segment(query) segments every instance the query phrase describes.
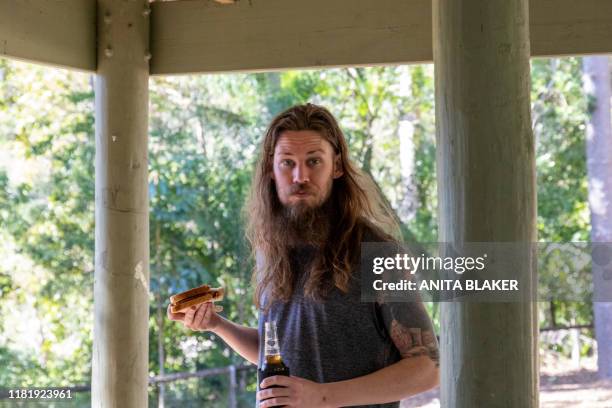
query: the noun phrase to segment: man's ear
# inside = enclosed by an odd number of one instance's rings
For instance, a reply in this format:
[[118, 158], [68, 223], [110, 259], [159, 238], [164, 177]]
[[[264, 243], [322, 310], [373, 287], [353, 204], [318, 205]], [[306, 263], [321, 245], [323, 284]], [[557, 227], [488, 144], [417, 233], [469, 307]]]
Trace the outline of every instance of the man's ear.
[[340, 154], [337, 154], [334, 161], [334, 169], [333, 178], [335, 179], [341, 177], [344, 173], [342, 167], [342, 163]]

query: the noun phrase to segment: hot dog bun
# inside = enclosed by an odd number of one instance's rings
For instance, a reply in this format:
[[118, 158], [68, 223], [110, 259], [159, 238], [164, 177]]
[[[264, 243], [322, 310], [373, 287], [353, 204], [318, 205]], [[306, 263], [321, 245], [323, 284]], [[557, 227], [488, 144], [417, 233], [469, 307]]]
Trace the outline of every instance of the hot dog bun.
[[208, 285], [202, 285], [202, 286], [180, 293], [170, 297], [171, 305], [171, 313], [179, 313], [184, 311], [190, 307], [198, 305], [202, 303], [222, 300], [224, 296], [224, 290], [222, 287], [216, 288], [212, 288]]

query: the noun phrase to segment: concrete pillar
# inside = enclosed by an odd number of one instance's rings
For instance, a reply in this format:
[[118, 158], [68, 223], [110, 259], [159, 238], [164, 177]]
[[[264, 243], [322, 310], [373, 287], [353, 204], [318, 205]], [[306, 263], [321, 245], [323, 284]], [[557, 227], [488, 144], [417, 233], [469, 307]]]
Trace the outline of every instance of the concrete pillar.
[[147, 407], [148, 393], [149, 243], [147, 135], [148, 131], [149, 25], [149, 3], [145, 0], [98, 0], [97, 20], [98, 30], [97, 74], [95, 80], [96, 152], [95, 166], [96, 210], [94, 309], [94, 340], [92, 370], [92, 407]]
[[[433, 0], [433, 36], [436, 96], [437, 158], [440, 228], [440, 241], [456, 243], [473, 242], [534, 242], [536, 235], [535, 221], [536, 212], [534, 144], [530, 116], [530, 56], [528, 0]], [[537, 328], [536, 303], [492, 303], [448, 302], [441, 305], [441, 392], [442, 406], [450, 408], [496, 407], [538, 407]], [[531, 259], [526, 258], [518, 265], [525, 284], [535, 285]]]

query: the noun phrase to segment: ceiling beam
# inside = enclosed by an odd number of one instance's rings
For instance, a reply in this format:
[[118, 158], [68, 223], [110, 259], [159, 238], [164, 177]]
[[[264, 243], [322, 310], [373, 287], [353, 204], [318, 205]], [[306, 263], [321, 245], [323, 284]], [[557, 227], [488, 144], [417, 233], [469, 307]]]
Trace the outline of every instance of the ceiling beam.
[[[432, 62], [431, 0], [245, 0], [237, 1], [184, 0], [153, 3], [151, 17], [151, 73], [156, 75], [204, 72], [261, 71], [297, 68], [370, 65]], [[93, 72], [96, 68], [96, 0], [0, 0], [0, 55], [18, 59]], [[612, 0], [530, 0], [531, 55], [536, 57], [612, 53]]]
[[257, 71], [328, 66], [369, 65], [387, 63], [431, 61], [432, 34], [431, 29], [431, 0], [247, 0], [225, 5], [210, 1], [189, 0], [191, 1], [159, 2], [152, 4], [151, 74], [170, 74], [200, 72]]
[[56, 66], [88, 71], [94, 71], [96, 67], [96, 0], [0, 0], [0, 56], [8, 57]]
[[530, 23], [531, 53], [532, 57], [544, 57], [578, 55], [601, 54], [612, 53], [612, 0], [530, 0]]
[[[300, 68], [432, 62], [432, 39], [431, 0], [244, 0], [229, 4], [203, 0], [184, 0], [169, 2], [157, 2], [152, 4], [152, 50], [151, 73], [159, 75], [203, 72], [258, 71]], [[612, 0], [530, 0], [531, 55], [536, 57], [602, 53], [612, 53]]]

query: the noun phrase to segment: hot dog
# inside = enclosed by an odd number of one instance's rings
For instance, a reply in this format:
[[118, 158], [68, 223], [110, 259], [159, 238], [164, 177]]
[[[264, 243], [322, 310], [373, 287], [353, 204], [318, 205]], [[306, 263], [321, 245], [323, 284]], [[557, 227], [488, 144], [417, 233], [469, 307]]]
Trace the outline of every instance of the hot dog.
[[[219, 301], [223, 299], [224, 295], [224, 290], [222, 287], [216, 288], [212, 288], [208, 285], [203, 285], [172, 296], [170, 298], [170, 309], [172, 313], [178, 313], [183, 312], [192, 306], [195, 306], [207, 302]], [[215, 311], [219, 312], [223, 308], [220, 306], [215, 306]]]

